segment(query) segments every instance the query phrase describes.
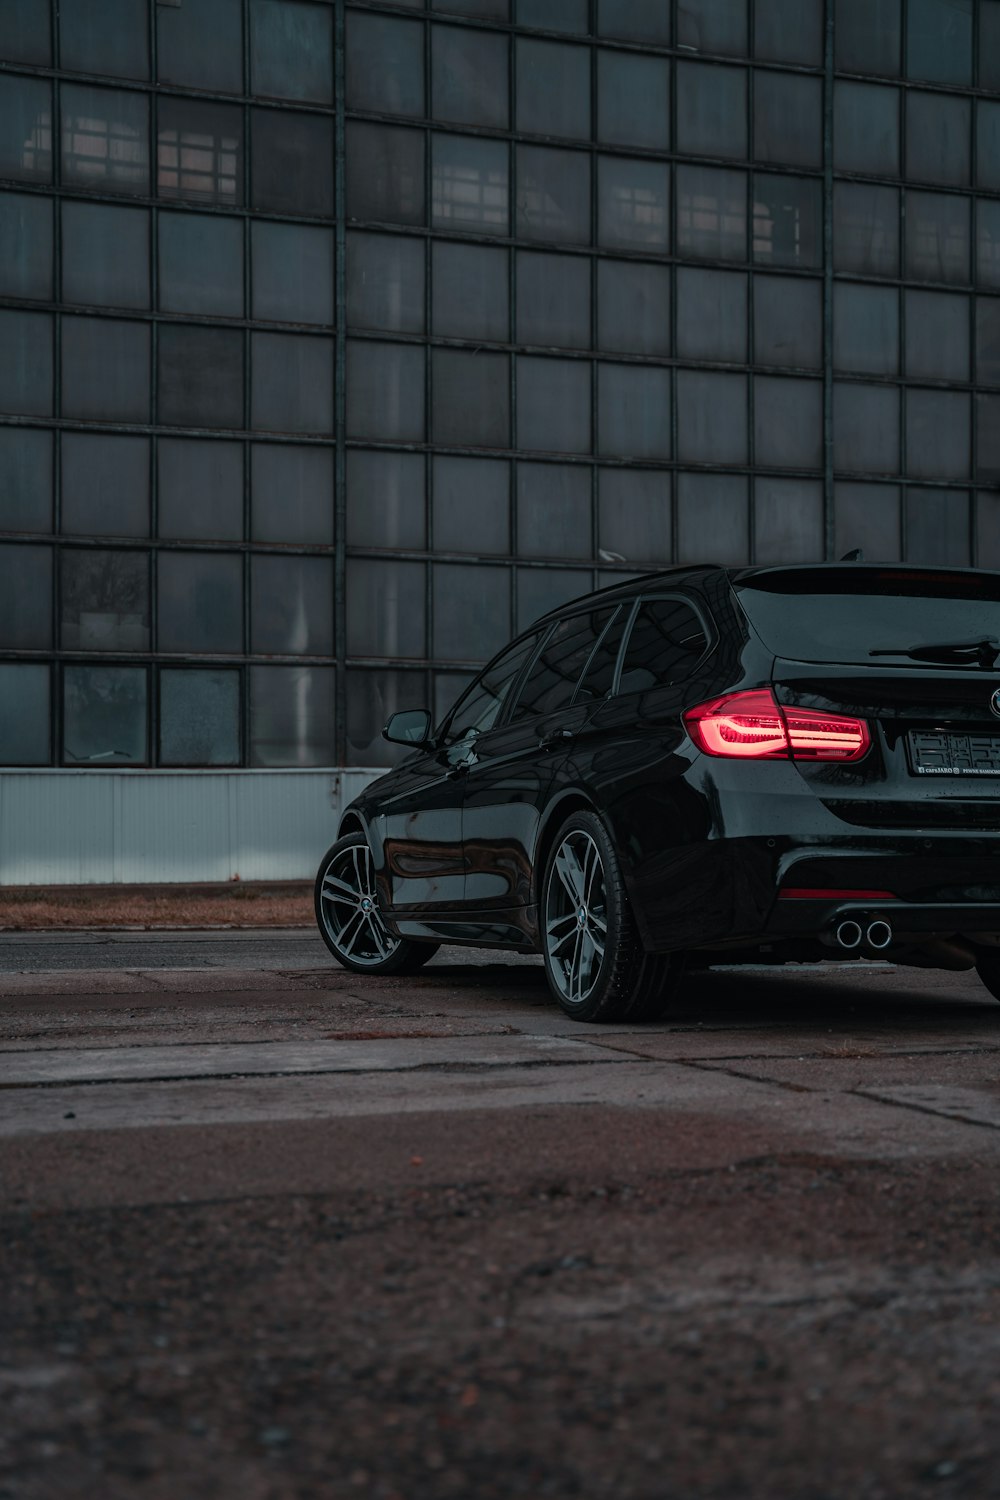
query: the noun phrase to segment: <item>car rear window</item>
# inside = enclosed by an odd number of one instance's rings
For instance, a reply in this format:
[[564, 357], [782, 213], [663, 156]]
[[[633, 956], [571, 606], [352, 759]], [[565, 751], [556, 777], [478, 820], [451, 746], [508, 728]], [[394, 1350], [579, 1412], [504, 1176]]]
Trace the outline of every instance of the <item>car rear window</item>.
[[619, 688], [621, 694], [641, 692], [683, 681], [691, 672], [704, 653], [707, 643], [705, 631], [692, 606], [677, 598], [645, 601], [639, 609], [626, 646]]
[[878, 665], [895, 660], [899, 664], [981, 665], [975, 650], [977, 643], [1000, 639], [1000, 574], [950, 573], [918, 569], [832, 568], [828, 571], [788, 569], [735, 580], [733, 587], [746, 616], [766, 646], [778, 656], [807, 661]]

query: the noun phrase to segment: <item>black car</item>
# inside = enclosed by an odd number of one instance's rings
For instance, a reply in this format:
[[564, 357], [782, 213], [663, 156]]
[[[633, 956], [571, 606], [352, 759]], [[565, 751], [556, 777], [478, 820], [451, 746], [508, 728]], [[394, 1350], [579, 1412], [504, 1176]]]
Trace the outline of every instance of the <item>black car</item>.
[[383, 733], [413, 752], [349, 806], [316, 880], [319, 930], [336, 958], [350, 970], [386, 974], [412, 971], [443, 942], [541, 952], [554, 996], [569, 1016], [588, 1021], [651, 1019], [668, 1008], [686, 962], [806, 961], [854, 955], [977, 972], [995, 997], [1000, 990], [1000, 573], [854, 563], [769, 567], [686, 567], [646, 576], [575, 600], [546, 616], [494, 658], [435, 729], [427, 711], [394, 713]]

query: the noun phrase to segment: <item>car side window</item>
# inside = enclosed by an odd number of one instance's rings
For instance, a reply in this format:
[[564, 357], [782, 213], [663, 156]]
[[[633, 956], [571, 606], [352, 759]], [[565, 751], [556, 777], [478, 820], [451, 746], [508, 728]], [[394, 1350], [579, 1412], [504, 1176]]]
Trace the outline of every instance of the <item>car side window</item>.
[[680, 599], [645, 600], [638, 612], [626, 647], [619, 693], [635, 693], [680, 682], [687, 678], [708, 646], [705, 630], [691, 605]]
[[542, 632], [535, 632], [529, 637], [515, 643], [489, 666], [469, 687], [457, 703], [445, 725], [445, 735], [450, 742], [462, 739], [472, 732], [483, 733], [492, 727], [524, 665], [536, 648]]
[[605, 608], [571, 616], [559, 622], [549, 636], [523, 682], [511, 714], [511, 722], [558, 710], [571, 702], [582, 673], [601, 634], [614, 612], [612, 607]]
[[588, 664], [576, 694], [575, 702], [595, 702], [608, 697], [613, 687], [616, 668], [623, 635], [631, 618], [631, 603], [620, 606], [598, 643]]

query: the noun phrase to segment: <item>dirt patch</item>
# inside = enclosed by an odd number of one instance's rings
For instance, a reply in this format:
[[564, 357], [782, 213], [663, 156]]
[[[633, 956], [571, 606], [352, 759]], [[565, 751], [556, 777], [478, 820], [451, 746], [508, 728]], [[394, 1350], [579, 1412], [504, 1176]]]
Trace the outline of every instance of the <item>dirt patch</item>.
[[289, 882], [268, 884], [240, 883], [198, 886], [151, 886], [11, 887], [0, 890], [0, 930], [21, 931], [98, 928], [166, 929], [177, 928], [203, 928], [310, 927], [314, 925], [312, 883]]

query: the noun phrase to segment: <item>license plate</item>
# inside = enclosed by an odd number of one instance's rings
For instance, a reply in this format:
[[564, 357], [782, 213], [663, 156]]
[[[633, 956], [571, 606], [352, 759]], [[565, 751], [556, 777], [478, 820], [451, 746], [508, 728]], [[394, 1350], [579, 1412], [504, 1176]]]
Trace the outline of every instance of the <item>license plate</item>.
[[918, 775], [983, 776], [1000, 776], [1000, 735], [910, 731], [908, 738], [910, 760], [913, 771]]

